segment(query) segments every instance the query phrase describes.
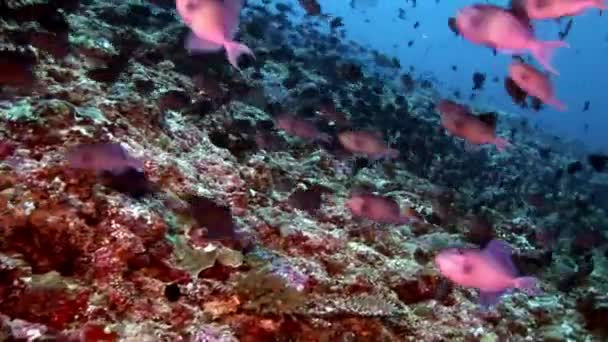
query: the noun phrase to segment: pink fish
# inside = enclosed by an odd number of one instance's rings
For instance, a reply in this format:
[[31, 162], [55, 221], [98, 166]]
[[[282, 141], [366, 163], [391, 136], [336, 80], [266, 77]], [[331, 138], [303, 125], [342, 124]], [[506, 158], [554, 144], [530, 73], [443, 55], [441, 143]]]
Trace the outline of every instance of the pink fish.
[[517, 18], [512, 12], [497, 6], [480, 4], [466, 7], [462, 9], [457, 13], [456, 24], [460, 33], [467, 39], [474, 43], [484, 45], [502, 52], [507, 52], [514, 53], [528, 51], [536, 58], [543, 67], [553, 73], [558, 74], [557, 70], [554, 69], [550, 62], [555, 48], [562, 47], [568, 47], [568, 44], [562, 41], [541, 41], [536, 39], [530, 27], [525, 23]]
[[608, 6], [603, 2], [606, 0], [521, 0], [529, 18], [538, 20], [547, 19], [555, 19], [567, 16], [575, 16], [584, 12], [585, 10], [595, 8], [602, 10], [608, 9]]
[[238, 69], [238, 60], [239, 56], [246, 54], [254, 57], [254, 54], [250, 48], [243, 44], [234, 41], [233, 38], [238, 28], [240, 11], [243, 6], [243, 0], [176, 0], [176, 6], [177, 10], [184, 22], [192, 31], [187, 38], [186, 43], [186, 47], [188, 51], [211, 52], [219, 51], [223, 47], [226, 51], [227, 57], [231, 65]]
[[399, 154], [398, 150], [390, 148], [380, 140], [379, 134], [365, 131], [347, 131], [339, 134], [338, 139], [339, 141], [345, 149], [353, 153], [363, 154], [372, 159], [389, 158], [396, 158]]
[[292, 116], [288, 115], [279, 115], [275, 120], [276, 126], [284, 131], [290, 135], [299, 137], [310, 142], [319, 141], [325, 142], [327, 143], [331, 141], [331, 137], [329, 134], [320, 132], [316, 126], [312, 122]]
[[73, 169], [84, 169], [93, 170], [99, 172], [105, 171], [117, 174], [121, 174], [131, 169], [133, 170], [142, 171], [144, 168], [143, 162], [129, 155], [127, 151], [118, 143], [99, 143], [95, 144], [80, 145], [73, 148], [66, 154], [66, 158]]
[[565, 110], [567, 107], [554, 96], [553, 88], [548, 76], [540, 72], [530, 65], [516, 61], [509, 66], [509, 76], [517, 85], [529, 95], [537, 98], [544, 103], [551, 105], [561, 111]]
[[538, 280], [534, 277], [518, 277], [518, 272], [511, 259], [512, 251], [510, 246], [502, 240], [491, 240], [484, 250], [452, 248], [441, 251], [434, 260], [442, 275], [457, 284], [466, 287], [476, 288], [480, 290], [480, 304], [485, 307], [497, 304], [501, 295], [512, 289], [519, 289], [530, 294], [536, 294], [540, 292]]
[[448, 100], [441, 100], [437, 106], [437, 110], [441, 113], [441, 122], [443, 127], [452, 135], [463, 139], [469, 143], [475, 145], [490, 144], [494, 144], [499, 151], [502, 151], [511, 144], [506, 140], [496, 136], [496, 124], [486, 122], [471, 113], [468, 107]]
[[354, 216], [368, 219], [379, 223], [392, 224], [408, 224], [419, 220], [418, 218], [411, 214], [411, 211], [407, 210], [402, 213], [398, 203], [387, 197], [370, 194], [366, 194], [364, 195], [356, 195], [347, 200], [345, 204], [350, 210]]

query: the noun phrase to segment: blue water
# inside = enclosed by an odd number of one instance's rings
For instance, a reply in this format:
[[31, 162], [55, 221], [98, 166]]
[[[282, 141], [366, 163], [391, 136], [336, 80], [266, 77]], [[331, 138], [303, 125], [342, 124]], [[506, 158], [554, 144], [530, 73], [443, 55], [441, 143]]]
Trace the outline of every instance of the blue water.
[[[558, 49], [552, 62], [561, 74], [553, 79], [556, 96], [568, 105], [567, 112], [559, 112], [546, 106], [539, 112], [515, 106], [505, 91], [503, 83], [511, 57], [503, 54], [494, 56], [490, 49], [475, 45], [457, 36], [448, 28], [447, 21], [460, 8], [477, 2], [466, 0], [417, 1], [415, 9], [409, 1], [378, 0], [376, 8], [352, 9], [347, 1], [320, 1], [323, 12], [329, 15], [342, 17], [347, 38], [399, 59], [404, 73], [409, 66], [415, 66], [416, 74], [429, 73], [443, 84], [438, 89], [442, 95], [450, 97], [454, 90], [461, 90], [462, 101], [507, 112], [527, 118], [549, 132], [568, 139], [580, 140], [593, 151], [608, 152], [608, 142], [605, 136], [608, 129], [608, 95], [608, 70], [605, 63], [608, 52], [608, 14], [601, 16], [599, 10], [591, 10], [575, 18], [570, 34], [564, 39], [572, 46], [567, 49]], [[558, 33], [566, 24], [567, 18], [560, 21], [534, 22], [537, 37], [546, 40], [558, 40]], [[472, 85], [472, 75], [475, 71], [487, 74], [484, 90], [478, 93], [474, 101], [468, 101]], [[398, 19], [398, 7], [406, 10], [406, 20]], [[590, 108], [587, 112], [582, 111], [585, 101], [590, 101]], [[491, 3], [507, 6], [508, 1], [492, 1]], [[491, 81], [495, 76], [500, 77], [498, 84]], [[417, 29], [413, 28], [415, 21], [421, 22]], [[411, 40], [415, 41], [411, 48], [406, 45]], [[451, 69], [452, 65], [458, 66], [457, 72]], [[589, 125], [588, 131], [583, 130], [585, 123]]]

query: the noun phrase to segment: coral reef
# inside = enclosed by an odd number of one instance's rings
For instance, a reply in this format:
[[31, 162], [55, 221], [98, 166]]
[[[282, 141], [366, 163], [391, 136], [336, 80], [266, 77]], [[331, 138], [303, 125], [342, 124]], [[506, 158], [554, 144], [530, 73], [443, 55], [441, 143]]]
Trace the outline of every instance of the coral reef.
[[[417, 80], [407, 72], [394, 84], [375, 76], [359, 59], [360, 47], [319, 30], [315, 20], [294, 25], [281, 7], [251, 3], [243, 10], [240, 39], [255, 50], [257, 60], [241, 60], [242, 73], [228, 66], [222, 53], [190, 56], [182, 47], [186, 30], [169, 1], [37, 1], [0, 1], [0, 336], [0, 340], [134, 341], [599, 341], [606, 338], [608, 257], [605, 232], [607, 203], [599, 193], [608, 185], [587, 168], [570, 176], [562, 171], [579, 153], [564, 142], [546, 135], [507, 113], [500, 113], [499, 133], [518, 141], [515, 148], [501, 154], [488, 149], [467, 153], [458, 141], [438, 132], [438, 118], [433, 108], [437, 97], [429, 80]], [[545, 292], [535, 298], [515, 293], [490, 313], [480, 313], [472, 290], [455, 287], [442, 278], [431, 260], [437, 251], [448, 246], [485, 243], [496, 236], [515, 246], [519, 268], [540, 278]], [[350, 156], [335, 142], [307, 143], [273, 129], [273, 116], [284, 112], [319, 119], [322, 105], [342, 114], [353, 126], [381, 131], [401, 154], [396, 160], [374, 162]], [[117, 141], [142, 162], [145, 170], [114, 174], [70, 168], [64, 154], [75, 145]], [[356, 191], [373, 191], [396, 199], [421, 219], [412, 225], [383, 225], [354, 219], [343, 202]], [[318, 120], [320, 129], [329, 135], [339, 131], [338, 122]]]

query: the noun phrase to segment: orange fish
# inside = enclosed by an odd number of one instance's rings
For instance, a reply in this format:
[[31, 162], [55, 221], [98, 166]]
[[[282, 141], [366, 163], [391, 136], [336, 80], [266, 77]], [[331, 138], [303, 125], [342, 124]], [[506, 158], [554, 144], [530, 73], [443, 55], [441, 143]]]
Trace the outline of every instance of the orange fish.
[[396, 158], [399, 154], [398, 150], [390, 148], [385, 144], [384, 144], [376, 133], [361, 131], [347, 131], [339, 134], [338, 139], [339, 141], [345, 149], [353, 153], [363, 154], [372, 159], [389, 158]]
[[548, 76], [540, 72], [530, 65], [516, 61], [509, 66], [509, 75], [516, 84], [529, 95], [537, 98], [544, 103], [554, 106], [558, 110], [563, 111], [567, 107], [554, 96], [553, 88]]
[[494, 144], [500, 152], [502, 151], [511, 144], [506, 140], [496, 136], [496, 123], [484, 121], [485, 117], [478, 117], [472, 114], [468, 107], [448, 100], [441, 100], [437, 106], [437, 110], [441, 113], [441, 122], [443, 127], [452, 135], [463, 139], [469, 143], [475, 145], [490, 144]]

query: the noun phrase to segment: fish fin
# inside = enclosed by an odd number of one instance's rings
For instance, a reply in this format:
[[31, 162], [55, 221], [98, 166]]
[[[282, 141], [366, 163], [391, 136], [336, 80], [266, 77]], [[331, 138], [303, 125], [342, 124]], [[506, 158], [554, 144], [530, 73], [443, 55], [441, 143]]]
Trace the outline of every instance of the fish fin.
[[514, 279], [514, 287], [524, 292], [529, 295], [537, 295], [541, 293], [540, 285], [538, 279], [535, 277], [530, 277], [519, 277]]
[[236, 34], [238, 30], [240, 19], [240, 12], [243, 5], [243, 0], [225, 0], [224, 3], [223, 21], [224, 25], [224, 31], [226, 35], [233, 39]]
[[604, 10], [608, 10], [608, 4], [606, 4], [605, 5], [604, 0], [596, 0], [595, 8], [600, 10], [600, 11]]
[[324, 143], [331, 143], [332, 139], [332, 137], [330, 134], [324, 133], [320, 133], [316, 140], [320, 141]]
[[400, 219], [400, 224], [404, 224], [409, 225], [417, 223], [422, 223], [423, 221], [419, 218], [411, 216], [405, 214], [401, 214]]
[[569, 44], [560, 40], [555, 41], [535, 41], [530, 48], [531, 53], [544, 68], [548, 71], [556, 75], [559, 75], [559, 73], [551, 64], [551, 60], [555, 49], [563, 47], [569, 47]]
[[469, 153], [474, 153], [478, 152], [483, 148], [479, 145], [473, 144], [465, 140], [464, 145], [464, 150]]
[[129, 156], [127, 150], [119, 143], [111, 143], [105, 144], [101, 143], [103, 144], [90, 145], [95, 147], [100, 150], [104, 148], [107, 148], [108, 153], [112, 155], [118, 159], [125, 161], [125, 162], [129, 160]]
[[500, 298], [506, 291], [491, 292], [485, 291], [480, 291], [479, 298], [479, 304], [485, 309], [492, 307], [499, 303], [500, 299]]
[[255, 55], [251, 49], [245, 45], [240, 43], [234, 42], [227, 42], [224, 46], [226, 50], [227, 56], [230, 64], [238, 70], [240, 70], [238, 66], [238, 58], [244, 54], [252, 56], [255, 60]]
[[521, 50], [507, 49], [496, 49], [494, 50], [502, 54], [511, 55], [517, 55], [521, 53]]
[[185, 46], [188, 51], [207, 52], [215, 52], [221, 50], [222, 45], [205, 40], [198, 37], [192, 32], [187, 35]]
[[401, 214], [398, 221], [398, 224], [408, 225], [416, 221], [416, 220], [410, 217], [406, 216], [403, 214]]
[[504, 151], [508, 148], [512, 146], [512, 144], [508, 141], [505, 139], [500, 137], [496, 137], [493, 142], [493, 143], [500, 152]]
[[513, 250], [506, 242], [499, 240], [494, 240], [490, 241], [482, 252], [486, 256], [491, 260], [505, 272], [510, 275], [514, 277], [518, 275], [518, 271], [513, 263], [511, 255], [513, 254]]
[[399, 151], [395, 149], [390, 148], [386, 150], [385, 154], [384, 154], [386, 158], [393, 159], [398, 157], [399, 155]]
[[567, 106], [562, 102], [557, 99], [558, 98], [553, 97], [548, 100], [545, 102], [560, 111], [565, 111], [567, 110]]
[[132, 170], [138, 170], [136, 171], [141, 172], [143, 171], [136, 169], [138, 168], [133, 167], [130, 165], [124, 165], [122, 166], [117, 166], [109, 170], [105, 170], [107, 171], [111, 174], [115, 176], [119, 176], [125, 174], [127, 171]]
[[145, 168], [144, 166], [144, 162], [141, 160], [137, 158], [134, 158], [129, 156], [129, 158], [127, 162], [127, 167], [132, 168], [138, 171], [143, 172]]
[[384, 136], [382, 132], [378, 131], [372, 131], [368, 133], [375, 137], [382, 140], [384, 139]]
[[495, 112], [486, 112], [488, 113], [484, 113], [477, 115], [477, 118], [481, 121], [489, 125], [494, 128], [496, 127], [497, 123], [497, 113]]
[[422, 220], [419, 216], [419, 214], [413, 207], [409, 206], [405, 206], [401, 211], [402, 220], [404, 221], [406, 220], [410, 221], [407, 223], [418, 223], [422, 222]]
[[224, 8], [228, 11], [235, 13], [239, 13], [244, 5], [245, 0], [224, 0]]

